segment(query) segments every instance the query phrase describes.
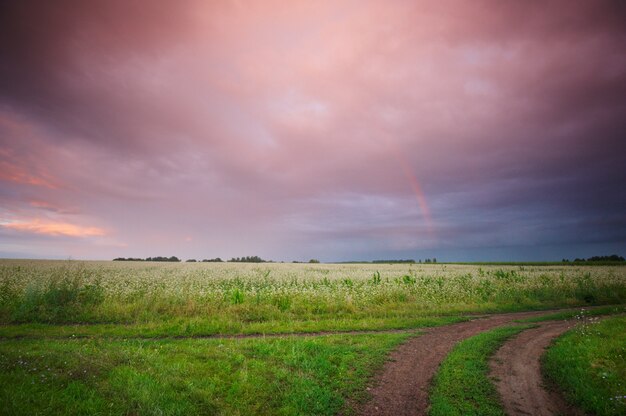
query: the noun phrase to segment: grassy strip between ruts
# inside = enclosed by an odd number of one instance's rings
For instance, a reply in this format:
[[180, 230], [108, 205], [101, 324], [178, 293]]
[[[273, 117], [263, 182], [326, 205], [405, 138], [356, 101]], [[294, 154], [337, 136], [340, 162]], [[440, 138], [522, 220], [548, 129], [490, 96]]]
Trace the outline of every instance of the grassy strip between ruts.
[[601, 321], [594, 319], [583, 319], [580, 325], [558, 338], [543, 358], [543, 370], [548, 380], [563, 390], [567, 399], [588, 413], [599, 415], [626, 415], [626, 316], [608, 318]]
[[567, 310], [545, 315], [516, 320], [515, 322], [522, 323], [533, 323], [557, 320], [565, 320], [575, 318], [581, 319], [585, 317], [605, 315], [622, 313], [626, 312], [626, 305], [613, 305], [611, 306], [605, 306], [593, 308], [594, 309], [583, 308], [576, 310]]
[[469, 415], [504, 415], [496, 388], [488, 376], [489, 369], [488, 360], [507, 339], [526, 329], [534, 327], [531, 325], [521, 325], [519, 326], [508, 326], [485, 332], [460, 342], [450, 353], [442, 363], [435, 377], [430, 395], [431, 407], [428, 413], [432, 416]]
[[[365, 384], [373, 372], [382, 366], [389, 351], [408, 338], [410, 334], [376, 334], [306, 338], [295, 337], [266, 339], [110, 340], [93, 339], [71, 340], [6, 340], [0, 342], [0, 399], [3, 414], [25, 415], [90, 414], [111, 415], [162, 415], [219, 414], [238, 415], [266, 414], [287, 415], [331, 415], [341, 411], [347, 397], [361, 401], [365, 399]], [[350, 414], [352, 410], [343, 408], [344, 414]]]

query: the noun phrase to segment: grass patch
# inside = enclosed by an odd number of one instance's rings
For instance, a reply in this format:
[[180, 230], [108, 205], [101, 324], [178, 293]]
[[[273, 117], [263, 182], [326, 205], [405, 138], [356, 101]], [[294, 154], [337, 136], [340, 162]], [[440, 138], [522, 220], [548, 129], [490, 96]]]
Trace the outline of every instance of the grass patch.
[[578, 326], [557, 339], [551, 348], [549, 348], [543, 359], [543, 369], [547, 379], [561, 388], [569, 401], [588, 413], [603, 416], [626, 415], [626, 317], [613, 317], [600, 321], [593, 319], [586, 319]]
[[545, 315], [516, 320], [514, 322], [523, 323], [534, 323], [557, 320], [564, 320], [576, 318], [580, 318], [587, 315], [589, 317], [622, 313], [626, 312], [626, 305], [614, 305], [612, 306], [607, 306], [590, 309], [586, 309], [563, 311]]
[[257, 335], [270, 334], [317, 333], [324, 331], [336, 332], [349, 331], [372, 331], [405, 330], [446, 325], [466, 321], [472, 317], [458, 316], [438, 317], [392, 318], [386, 319], [364, 318], [359, 320], [355, 319], [328, 319], [316, 321], [276, 321], [261, 323], [234, 323], [230, 325], [220, 325], [210, 321], [201, 319], [173, 320], [166, 322], [124, 325], [106, 324], [76, 325], [26, 324], [0, 326], [0, 338], [119, 338], [208, 337], [222, 335]]
[[504, 327], [485, 332], [460, 342], [450, 353], [442, 363], [435, 377], [430, 396], [431, 406], [429, 413], [432, 416], [468, 415], [480, 415], [487, 416], [496, 415], [501, 416], [505, 415], [500, 403], [498, 394], [495, 387], [488, 376], [489, 369], [488, 360], [505, 341], [512, 336], [524, 330], [533, 327], [530, 325]]
[[[25, 415], [86, 414], [117, 415], [122, 414], [151, 415], [225, 414], [232, 415], [265, 414], [288, 415], [334, 415], [345, 406], [345, 398], [365, 399], [365, 384], [373, 372], [382, 365], [388, 352], [407, 338], [409, 334], [377, 334], [373, 335], [330, 336], [303, 338], [224, 340], [199, 339], [183, 340], [16, 340], [0, 342], [0, 400], [3, 414]], [[349, 415], [352, 409], [343, 409]]]

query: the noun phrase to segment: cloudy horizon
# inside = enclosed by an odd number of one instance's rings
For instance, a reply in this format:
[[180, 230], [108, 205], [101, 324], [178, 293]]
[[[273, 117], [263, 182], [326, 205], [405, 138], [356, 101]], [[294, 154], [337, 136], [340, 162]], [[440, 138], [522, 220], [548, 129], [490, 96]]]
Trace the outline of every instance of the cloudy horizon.
[[626, 8], [620, 1], [476, 2], [442, 1], [340, 1], [336, 2], [226, 1], [26, 1], [0, 3], [0, 257], [100, 259], [173, 255], [183, 258], [226, 258], [253, 255], [278, 261], [307, 260], [337, 261], [436, 257], [440, 261], [550, 260], [626, 253]]

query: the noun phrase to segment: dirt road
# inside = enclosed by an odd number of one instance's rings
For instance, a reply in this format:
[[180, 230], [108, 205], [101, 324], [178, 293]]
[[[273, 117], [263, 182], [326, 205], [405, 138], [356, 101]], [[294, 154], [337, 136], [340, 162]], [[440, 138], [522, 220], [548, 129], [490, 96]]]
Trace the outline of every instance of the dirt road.
[[550, 313], [550, 311], [540, 311], [493, 315], [467, 322], [429, 329], [425, 334], [411, 339], [402, 345], [391, 354], [390, 361], [383, 370], [374, 380], [369, 390], [372, 395], [372, 400], [356, 409], [358, 414], [367, 416], [372, 415], [391, 415], [395, 416], [414, 415], [426, 415], [429, 405], [428, 394], [431, 381], [441, 362], [455, 345], [460, 341], [484, 331], [510, 323], [514, 320], [543, 315]]
[[563, 321], [543, 323], [539, 328], [529, 329], [509, 340], [499, 349], [490, 362], [491, 374], [496, 380], [497, 389], [500, 394], [506, 413], [511, 416], [524, 415], [548, 416], [559, 415], [583, 415], [583, 413], [567, 405], [560, 395], [555, 392], [544, 388], [540, 368], [540, 358], [553, 339], [557, 337], [573, 326], [573, 322]]

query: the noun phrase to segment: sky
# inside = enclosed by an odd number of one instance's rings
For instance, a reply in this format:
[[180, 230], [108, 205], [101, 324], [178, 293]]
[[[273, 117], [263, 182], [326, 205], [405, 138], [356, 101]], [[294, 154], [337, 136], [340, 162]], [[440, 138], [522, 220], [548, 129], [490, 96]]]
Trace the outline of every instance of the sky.
[[288, 1], [12, 0], [0, 2], [0, 257], [98, 259], [176, 255], [183, 259], [256, 255], [278, 261], [318, 259], [322, 261], [436, 258], [440, 261], [553, 260], [626, 253], [626, 3], [619, 1]]

